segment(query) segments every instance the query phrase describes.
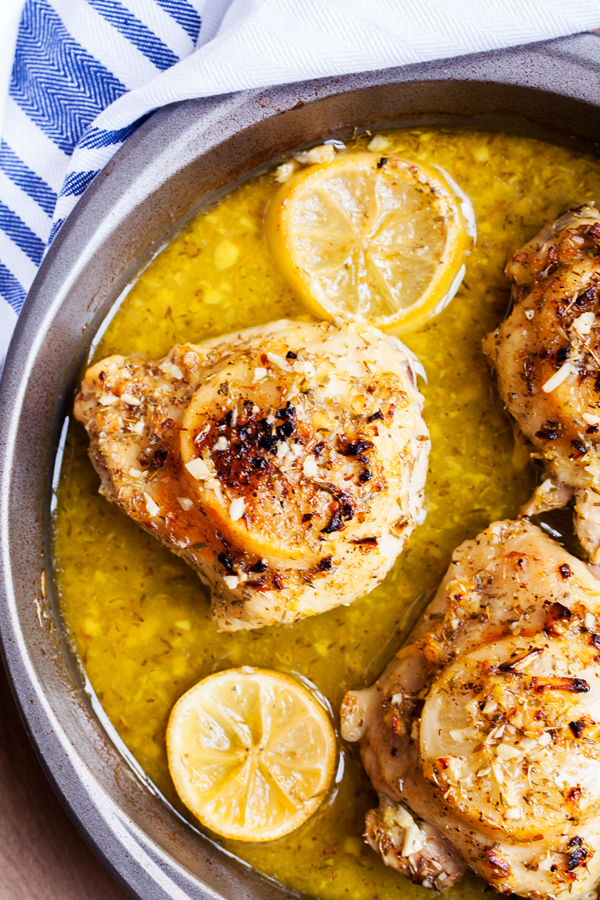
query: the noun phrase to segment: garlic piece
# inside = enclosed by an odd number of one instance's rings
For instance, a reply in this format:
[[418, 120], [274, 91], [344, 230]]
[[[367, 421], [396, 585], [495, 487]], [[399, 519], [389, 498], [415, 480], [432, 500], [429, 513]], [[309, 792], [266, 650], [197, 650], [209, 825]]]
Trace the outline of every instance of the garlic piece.
[[291, 371], [291, 367], [284, 357], [274, 353], [267, 352], [266, 356], [269, 361], [273, 364], [286, 371]]
[[316, 477], [318, 473], [318, 469], [316, 460], [314, 456], [309, 456], [304, 459], [303, 465], [303, 474], [308, 478], [312, 478]]
[[587, 336], [591, 331], [595, 322], [595, 316], [593, 312], [585, 312], [573, 321], [572, 326], [579, 336]]
[[98, 402], [103, 406], [109, 406], [114, 405], [119, 402], [119, 397], [111, 393], [107, 393], [98, 397]]
[[542, 390], [546, 393], [550, 393], [560, 386], [569, 377], [572, 372], [572, 368], [571, 361], [567, 360], [558, 371], [553, 374], [542, 386]]
[[150, 496], [147, 492], [144, 492], [144, 497], [148, 514], [152, 518], [157, 516], [160, 512], [160, 508]]
[[390, 140], [380, 135], [375, 135], [367, 146], [368, 150], [375, 153], [380, 152], [387, 150], [390, 146]]
[[198, 458], [192, 460], [185, 465], [185, 467], [190, 474], [197, 480], [205, 480], [211, 477], [211, 472], [204, 460], [198, 457]]
[[140, 400], [131, 394], [127, 393], [123, 393], [121, 396], [121, 401], [131, 406], [140, 406]]
[[245, 503], [243, 498], [237, 498], [230, 502], [229, 510], [229, 514], [232, 521], [237, 521], [243, 517], [245, 509]]
[[279, 184], [283, 184], [289, 179], [296, 169], [296, 165], [294, 161], [289, 161], [276, 168], [274, 178]]

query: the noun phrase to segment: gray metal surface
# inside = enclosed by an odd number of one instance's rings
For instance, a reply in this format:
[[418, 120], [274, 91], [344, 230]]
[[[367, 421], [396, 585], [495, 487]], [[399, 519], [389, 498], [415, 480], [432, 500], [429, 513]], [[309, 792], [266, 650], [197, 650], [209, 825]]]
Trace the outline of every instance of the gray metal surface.
[[[1, 558], [0, 637], [14, 691], [30, 735], [53, 785], [89, 844], [132, 895], [143, 900], [206, 900], [210, 897], [253, 900], [290, 896], [290, 892], [271, 884], [236, 865], [173, 813], [149, 788], [106, 731], [82, 689], [56, 619], [49, 555], [50, 481], [61, 424], [71, 405], [76, 375], [93, 334], [117, 296], [139, 268], [196, 211], [250, 171], [294, 149], [332, 135], [417, 118], [470, 117], [481, 122], [504, 119], [518, 127], [530, 124], [593, 142], [600, 142], [600, 37], [590, 34], [504, 51], [380, 72], [311, 82], [174, 105], [159, 111], [135, 134], [93, 182], [62, 229], [40, 269], [18, 323], [0, 387], [0, 513]], [[47, 572], [47, 592], [42, 588], [42, 572]]]

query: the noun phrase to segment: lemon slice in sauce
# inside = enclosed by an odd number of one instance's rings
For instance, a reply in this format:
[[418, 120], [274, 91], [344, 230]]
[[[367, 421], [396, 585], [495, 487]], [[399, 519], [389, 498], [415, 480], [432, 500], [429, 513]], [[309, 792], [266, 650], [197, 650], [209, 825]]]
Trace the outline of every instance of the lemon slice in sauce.
[[181, 697], [172, 710], [167, 731], [167, 749], [170, 772], [176, 789], [183, 802], [204, 825], [223, 837], [244, 841], [261, 842], [273, 840], [289, 833], [304, 823], [323, 801], [333, 777], [336, 760], [336, 740], [328, 714], [311, 693], [296, 680], [278, 672], [247, 667], [223, 671], [205, 678]]
[[396, 157], [387, 158], [366, 152], [342, 154], [332, 161], [303, 168], [286, 181], [270, 203], [265, 218], [265, 232], [271, 252], [294, 291], [310, 312], [321, 318], [372, 324], [386, 331], [401, 333], [417, 328], [442, 309], [456, 292], [464, 274], [464, 255], [470, 243], [469, 228], [463, 212], [463, 201], [445, 176], [435, 168]]

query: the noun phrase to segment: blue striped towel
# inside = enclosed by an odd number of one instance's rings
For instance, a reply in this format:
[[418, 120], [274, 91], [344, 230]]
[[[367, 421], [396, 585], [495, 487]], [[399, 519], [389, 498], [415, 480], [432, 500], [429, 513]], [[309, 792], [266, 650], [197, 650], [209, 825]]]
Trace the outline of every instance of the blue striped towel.
[[49, 243], [92, 179], [153, 109], [174, 101], [354, 71], [362, 71], [499, 48], [600, 27], [600, 0], [418, 0], [222, 0], [24, 0], [2, 0], [22, 9], [0, 143], [0, 365], [26, 295]]

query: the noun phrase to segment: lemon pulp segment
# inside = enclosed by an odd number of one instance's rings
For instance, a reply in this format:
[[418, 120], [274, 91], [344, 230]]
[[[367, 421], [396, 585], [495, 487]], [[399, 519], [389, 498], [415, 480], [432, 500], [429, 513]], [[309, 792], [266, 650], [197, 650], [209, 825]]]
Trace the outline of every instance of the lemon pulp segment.
[[369, 323], [396, 334], [414, 329], [441, 310], [458, 285], [469, 238], [458, 197], [443, 176], [435, 169], [395, 157], [387, 158], [364, 152], [345, 154], [330, 162], [305, 168], [286, 182], [273, 199], [265, 215], [265, 232], [270, 251], [299, 298], [312, 313], [319, 317]]
[[244, 841], [266, 841], [276, 839], [299, 827], [317, 808], [324, 798], [333, 777], [336, 757], [335, 735], [326, 711], [307, 689], [290, 677], [274, 671], [244, 667], [214, 674], [198, 683], [179, 699], [171, 713], [167, 733], [167, 749], [170, 773], [180, 798], [203, 824], [221, 836]]

